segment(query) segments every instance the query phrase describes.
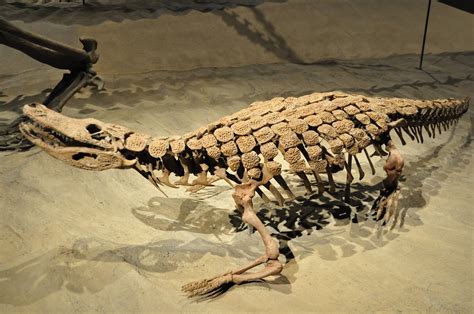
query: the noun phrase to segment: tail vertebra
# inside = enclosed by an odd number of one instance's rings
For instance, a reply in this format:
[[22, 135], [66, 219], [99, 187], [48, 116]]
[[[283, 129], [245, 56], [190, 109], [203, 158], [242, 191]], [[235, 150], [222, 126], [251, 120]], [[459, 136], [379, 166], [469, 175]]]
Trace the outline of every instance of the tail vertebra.
[[401, 134], [400, 129], [404, 130], [412, 140], [423, 143], [423, 134], [422, 129], [425, 129], [429, 137], [435, 138], [437, 128], [439, 133], [442, 133], [442, 127], [445, 131], [459, 120], [460, 117], [468, 110], [469, 106], [470, 98], [466, 97], [465, 99], [443, 99], [427, 101], [411, 101], [403, 100], [397, 101], [396, 112], [389, 115], [392, 121], [403, 122], [394, 124], [394, 129], [401, 139], [404, 145], [405, 144]]

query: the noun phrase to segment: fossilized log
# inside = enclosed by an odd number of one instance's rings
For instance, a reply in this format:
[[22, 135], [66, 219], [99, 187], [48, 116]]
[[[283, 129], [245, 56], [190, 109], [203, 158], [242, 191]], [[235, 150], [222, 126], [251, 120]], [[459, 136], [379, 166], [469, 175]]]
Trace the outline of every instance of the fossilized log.
[[[62, 79], [54, 88], [43, 102], [48, 107], [56, 111], [61, 111], [66, 102], [79, 90], [90, 83], [94, 83], [100, 87], [102, 83], [100, 79], [92, 68], [92, 65], [96, 63], [99, 57], [96, 51], [97, 43], [94, 39], [88, 38], [79, 38], [83, 46], [83, 50], [72, 47], [23, 30], [0, 18], [0, 43], [20, 51], [38, 61], [49, 65], [56, 68], [71, 71], [68, 73], [64, 74]], [[33, 145], [25, 139], [19, 131], [18, 126], [24, 119], [22, 115], [0, 131], [0, 150], [27, 149]]]

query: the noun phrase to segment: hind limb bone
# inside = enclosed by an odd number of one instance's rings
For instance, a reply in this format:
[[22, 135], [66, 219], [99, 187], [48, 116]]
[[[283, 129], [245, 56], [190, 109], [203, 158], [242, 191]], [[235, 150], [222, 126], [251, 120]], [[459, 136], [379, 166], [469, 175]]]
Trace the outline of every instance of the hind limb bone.
[[[282, 270], [282, 264], [278, 261], [279, 251], [278, 243], [272, 237], [266, 229], [264, 225], [254, 212], [252, 200], [255, 194], [255, 191], [261, 183], [251, 180], [247, 182], [237, 185], [233, 194], [233, 198], [239, 210], [242, 211], [242, 218], [244, 222], [255, 228], [261, 237], [265, 247], [265, 254], [255, 260], [242, 268], [228, 272], [222, 275], [209, 279], [193, 282], [183, 286], [182, 290], [191, 296], [205, 295], [217, 289], [227, 283], [233, 283], [240, 284], [246, 282], [262, 279], [269, 276], [279, 274]], [[266, 262], [266, 264], [264, 268], [256, 272], [250, 273], [245, 273], [249, 270]]]

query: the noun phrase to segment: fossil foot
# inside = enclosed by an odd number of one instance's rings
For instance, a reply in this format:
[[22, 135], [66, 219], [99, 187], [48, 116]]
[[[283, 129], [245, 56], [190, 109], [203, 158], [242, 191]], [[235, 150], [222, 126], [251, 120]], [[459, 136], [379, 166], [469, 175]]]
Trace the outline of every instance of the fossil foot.
[[220, 288], [224, 285], [229, 283], [233, 283], [233, 277], [231, 273], [227, 273], [210, 279], [206, 279], [189, 283], [183, 286], [181, 290], [189, 297], [204, 296], [213, 292]]
[[377, 200], [376, 200], [372, 209], [375, 209], [376, 216], [376, 220], [380, 222], [380, 226], [388, 225], [393, 217], [393, 222], [390, 229], [393, 229], [397, 224], [400, 213], [400, 210], [398, 204], [399, 200], [400, 190], [397, 188], [391, 191], [383, 190], [382, 189], [381, 194]]

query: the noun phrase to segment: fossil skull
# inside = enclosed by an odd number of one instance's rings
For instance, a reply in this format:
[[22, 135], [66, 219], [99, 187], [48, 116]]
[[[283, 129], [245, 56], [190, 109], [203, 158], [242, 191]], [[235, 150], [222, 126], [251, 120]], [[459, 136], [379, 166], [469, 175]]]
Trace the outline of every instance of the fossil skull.
[[116, 125], [102, 122], [98, 120], [89, 118], [85, 119], [76, 119], [65, 116], [40, 104], [32, 104], [23, 106], [23, 112], [27, 120], [20, 125], [20, 130], [28, 140], [45, 150], [48, 154], [73, 166], [89, 170], [104, 170], [114, 168], [125, 168], [132, 167], [136, 161], [135, 154], [125, 148], [124, 144], [127, 137], [134, 133], [126, 128]]

